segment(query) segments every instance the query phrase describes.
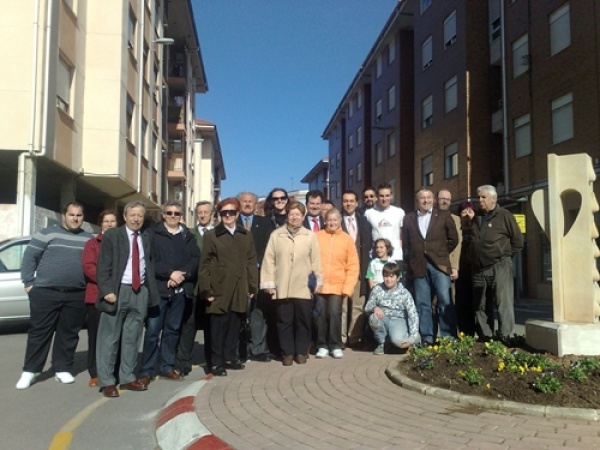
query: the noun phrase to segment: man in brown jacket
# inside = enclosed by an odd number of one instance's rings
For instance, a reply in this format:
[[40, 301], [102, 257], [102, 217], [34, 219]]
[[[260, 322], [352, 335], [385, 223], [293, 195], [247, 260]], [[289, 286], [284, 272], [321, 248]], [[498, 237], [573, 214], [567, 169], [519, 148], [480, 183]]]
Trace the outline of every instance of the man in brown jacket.
[[458, 241], [457, 229], [449, 211], [443, 211], [433, 207], [434, 197], [432, 191], [422, 187], [416, 194], [417, 210], [410, 213], [405, 217], [402, 238], [404, 261], [408, 276], [414, 281], [415, 301], [419, 317], [419, 328], [422, 344], [433, 344], [438, 331], [434, 329], [432, 315], [432, 296], [437, 295], [438, 302], [437, 306], [441, 336], [447, 336], [456, 337], [456, 316], [453, 303], [450, 296], [451, 275], [451, 265], [449, 255], [457, 245]]

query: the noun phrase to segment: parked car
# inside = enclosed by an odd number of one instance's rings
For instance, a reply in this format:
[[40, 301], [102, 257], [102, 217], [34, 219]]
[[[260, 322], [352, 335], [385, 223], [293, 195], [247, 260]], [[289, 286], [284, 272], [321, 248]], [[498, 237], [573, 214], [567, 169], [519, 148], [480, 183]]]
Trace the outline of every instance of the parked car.
[[30, 316], [29, 299], [25, 292], [21, 281], [20, 274], [22, 259], [26, 248], [30, 241], [30, 236], [13, 238], [0, 242], [0, 322], [17, 321], [28, 321]]

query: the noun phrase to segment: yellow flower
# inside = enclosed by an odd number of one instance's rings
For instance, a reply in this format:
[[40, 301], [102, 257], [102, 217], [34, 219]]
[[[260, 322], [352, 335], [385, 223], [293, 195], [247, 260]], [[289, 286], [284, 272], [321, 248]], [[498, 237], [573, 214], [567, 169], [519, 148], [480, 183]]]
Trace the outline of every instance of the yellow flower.
[[439, 348], [438, 345], [435, 345], [433, 348], [434, 351], [438, 351]]
[[491, 387], [490, 383], [487, 383], [486, 386], [487, 389], [490, 389]]
[[505, 362], [502, 360], [501, 359], [498, 363], [498, 371], [503, 371], [505, 367]]

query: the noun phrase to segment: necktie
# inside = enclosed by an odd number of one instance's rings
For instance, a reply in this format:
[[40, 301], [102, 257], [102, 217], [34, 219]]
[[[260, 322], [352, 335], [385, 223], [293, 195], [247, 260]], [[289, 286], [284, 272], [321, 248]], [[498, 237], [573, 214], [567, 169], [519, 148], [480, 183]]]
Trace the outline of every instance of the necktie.
[[348, 220], [348, 225], [349, 235], [352, 237], [353, 241], [356, 241], [356, 227], [354, 221], [354, 217], [349, 217]]
[[317, 217], [313, 217], [312, 222], [313, 220], [313, 230], [314, 232], [318, 232], [320, 228], [319, 227], [319, 222]]
[[141, 286], [140, 269], [139, 262], [140, 264], [139, 257], [138, 236], [138, 232], [133, 232], [132, 251], [132, 289], [137, 292]]
[[202, 231], [202, 235], [203, 235], [207, 232], [207, 228], [205, 227], [204, 227], [200, 230]]
[[249, 217], [245, 217], [245, 229], [249, 231], [251, 230], [251, 225]]

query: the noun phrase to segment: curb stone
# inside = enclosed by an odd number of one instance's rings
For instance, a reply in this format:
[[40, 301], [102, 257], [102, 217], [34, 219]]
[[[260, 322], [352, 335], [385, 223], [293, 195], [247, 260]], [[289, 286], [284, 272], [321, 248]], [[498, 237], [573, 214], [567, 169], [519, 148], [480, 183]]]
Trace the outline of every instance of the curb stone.
[[195, 401], [199, 391], [206, 383], [208, 379], [203, 379], [192, 384], [183, 389], [167, 402], [158, 415], [155, 426], [155, 435], [159, 450], [231, 450], [230, 446], [209, 431], [200, 420], [196, 412]]
[[418, 382], [402, 374], [398, 367], [399, 361], [393, 361], [388, 366], [385, 372], [388, 377], [393, 383], [409, 390], [417, 392], [421, 394], [440, 398], [462, 404], [493, 410], [500, 410], [505, 412], [559, 419], [570, 419], [590, 421], [600, 421], [600, 410], [596, 409], [582, 408], [567, 408], [521, 403], [510, 401], [487, 399], [482, 397], [460, 394], [453, 391], [431, 386], [423, 383]]

